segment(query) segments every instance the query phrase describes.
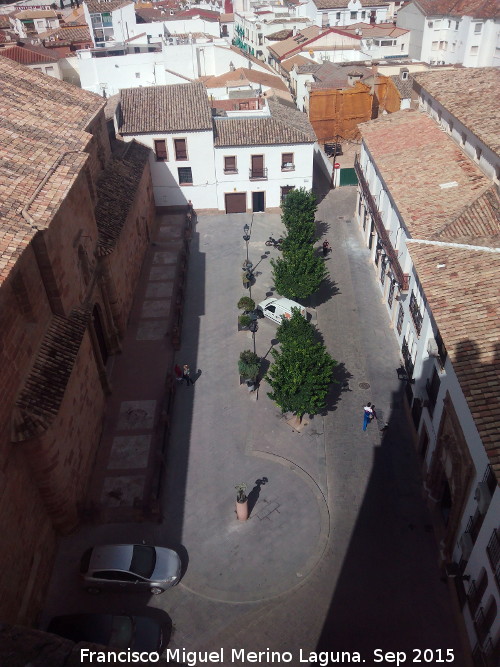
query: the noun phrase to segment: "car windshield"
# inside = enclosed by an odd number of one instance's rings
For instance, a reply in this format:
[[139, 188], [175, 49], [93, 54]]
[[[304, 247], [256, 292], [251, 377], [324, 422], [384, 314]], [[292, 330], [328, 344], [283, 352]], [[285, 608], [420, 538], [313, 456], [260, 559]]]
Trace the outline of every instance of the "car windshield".
[[134, 630], [133, 620], [132, 617], [126, 616], [115, 616], [113, 619], [113, 624], [111, 634], [109, 641], [109, 646], [118, 649], [125, 649], [131, 647], [133, 638]]
[[133, 549], [133, 554], [130, 567], [130, 571], [144, 578], [149, 579], [154, 572], [156, 561], [156, 552], [154, 548], [150, 546], [135, 545]]

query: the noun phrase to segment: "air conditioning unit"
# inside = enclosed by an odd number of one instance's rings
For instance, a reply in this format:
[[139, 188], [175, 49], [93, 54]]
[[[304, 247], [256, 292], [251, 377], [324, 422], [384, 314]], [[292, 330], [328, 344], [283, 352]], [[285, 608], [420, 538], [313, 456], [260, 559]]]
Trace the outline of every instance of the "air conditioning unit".
[[432, 337], [433, 338], [429, 338], [427, 345], [427, 351], [429, 356], [432, 357], [437, 357], [439, 356], [439, 352], [438, 347], [436, 340]]
[[486, 514], [486, 513], [491, 501], [491, 494], [488, 486], [486, 482], [482, 480], [478, 485], [474, 496], [478, 503], [478, 507], [479, 511], [482, 515]]
[[459, 541], [459, 545], [462, 552], [462, 556], [464, 560], [469, 560], [474, 545], [470, 533], [466, 532], [462, 534], [462, 535]]

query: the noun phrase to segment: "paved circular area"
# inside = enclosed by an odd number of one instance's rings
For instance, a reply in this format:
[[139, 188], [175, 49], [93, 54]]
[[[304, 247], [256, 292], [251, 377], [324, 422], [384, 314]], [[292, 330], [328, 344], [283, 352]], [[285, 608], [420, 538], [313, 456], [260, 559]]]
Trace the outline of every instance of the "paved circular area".
[[[321, 557], [327, 542], [329, 517], [325, 501], [318, 488], [308, 475], [285, 460], [265, 455], [265, 462], [254, 459], [251, 468], [257, 481], [263, 469], [270, 482], [262, 486], [254, 485], [259, 495], [248, 520], [242, 523], [236, 519], [234, 494], [221, 498], [218, 505], [206, 508], [206, 521], [201, 525], [196, 521], [185, 523], [184, 544], [189, 553], [189, 566], [181, 584], [193, 592], [219, 601], [248, 602], [269, 599], [299, 586], [311, 572]], [[247, 489], [252, 507], [252, 488]]]

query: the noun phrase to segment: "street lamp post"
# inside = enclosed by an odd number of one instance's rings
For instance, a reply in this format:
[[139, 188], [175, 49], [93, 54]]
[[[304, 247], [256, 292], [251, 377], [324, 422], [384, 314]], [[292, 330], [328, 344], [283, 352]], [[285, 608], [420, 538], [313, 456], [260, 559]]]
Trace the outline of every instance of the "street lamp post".
[[248, 254], [248, 243], [250, 239], [249, 231], [250, 229], [248, 225], [249, 224], [245, 224], [243, 228], [244, 234], [243, 239], [246, 243], [246, 254], [247, 266], [248, 264], [249, 257]]

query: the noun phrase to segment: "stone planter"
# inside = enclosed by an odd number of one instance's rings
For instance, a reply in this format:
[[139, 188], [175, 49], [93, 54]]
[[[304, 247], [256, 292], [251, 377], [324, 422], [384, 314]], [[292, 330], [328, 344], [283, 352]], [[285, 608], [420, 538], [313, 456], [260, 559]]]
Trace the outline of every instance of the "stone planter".
[[237, 519], [240, 521], [246, 521], [248, 518], [248, 502], [247, 498], [244, 502], [240, 502], [236, 501], [236, 509]]

